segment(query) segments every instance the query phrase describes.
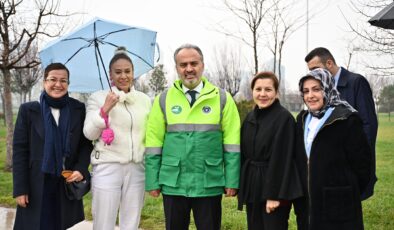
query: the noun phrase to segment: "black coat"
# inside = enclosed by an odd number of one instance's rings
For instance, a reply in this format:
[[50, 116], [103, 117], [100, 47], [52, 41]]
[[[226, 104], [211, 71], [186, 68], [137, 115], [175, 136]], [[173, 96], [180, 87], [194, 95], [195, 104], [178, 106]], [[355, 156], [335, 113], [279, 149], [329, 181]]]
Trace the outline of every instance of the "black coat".
[[371, 153], [366, 136], [362, 128], [362, 123], [357, 113], [353, 113], [349, 110], [342, 106], [338, 106], [333, 111], [331, 115], [317, 133], [312, 143], [309, 162], [306, 155], [304, 140], [304, 124], [308, 111], [302, 111], [297, 117], [297, 143], [296, 160], [304, 191], [307, 196], [303, 199], [300, 199], [295, 202], [295, 212], [297, 216], [298, 230], [346, 230], [350, 229], [355, 230], [359, 230], [363, 229], [363, 222], [360, 195], [365, 189], [369, 181], [371, 169]]
[[[14, 229], [27, 230], [38, 230], [40, 226], [40, 219], [43, 188], [44, 175], [41, 170], [43, 154], [44, 138], [44, 127], [39, 102], [28, 102], [20, 106], [14, 132], [13, 153], [13, 197], [27, 194], [29, 197], [29, 203], [26, 208], [17, 207]], [[85, 114], [85, 108], [84, 104], [74, 99], [70, 98], [71, 122], [70, 132], [71, 132], [71, 155], [65, 159], [65, 168], [71, 170], [76, 170], [82, 173], [85, 178], [90, 179], [88, 168], [90, 161], [90, 154], [93, 147], [90, 141], [85, 138], [82, 131]], [[64, 229], [68, 228], [84, 219], [83, 205], [82, 200], [71, 201], [66, 198], [64, 194], [64, 187], [59, 183], [59, 188], [61, 199], [61, 214], [62, 222], [58, 229]]]
[[254, 203], [263, 202], [268, 199], [275, 200], [292, 200], [302, 195], [301, 186], [295, 165], [294, 157], [295, 137], [295, 121], [293, 116], [276, 100], [271, 106], [265, 109], [260, 109], [256, 108], [248, 114], [243, 123], [241, 131], [241, 160], [242, 164], [240, 182], [240, 188], [238, 196], [239, 202], [239, 209], [243, 203]]
[[375, 146], [377, 135], [378, 124], [376, 111], [371, 88], [368, 82], [362, 75], [351, 72], [341, 67], [341, 71], [337, 87], [337, 89], [340, 93], [340, 98], [346, 101], [356, 109], [361, 119], [363, 124], [363, 128], [372, 149], [371, 174], [371, 179], [362, 197], [363, 200], [373, 195], [374, 184], [377, 180], [375, 167], [376, 169], [375, 154]]

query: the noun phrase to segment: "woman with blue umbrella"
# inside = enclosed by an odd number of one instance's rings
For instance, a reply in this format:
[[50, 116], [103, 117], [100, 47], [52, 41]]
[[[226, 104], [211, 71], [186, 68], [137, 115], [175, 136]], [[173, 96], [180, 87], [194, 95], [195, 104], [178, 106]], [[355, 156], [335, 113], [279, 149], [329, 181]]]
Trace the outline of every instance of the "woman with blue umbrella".
[[145, 148], [144, 144], [146, 120], [151, 108], [150, 98], [145, 94], [134, 89], [133, 85], [134, 77], [134, 69], [133, 62], [121, 46], [115, 53], [109, 64], [110, 79], [113, 86], [110, 90], [103, 90], [93, 93], [90, 97], [87, 104], [87, 114], [84, 127], [84, 133], [87, 138], [95, 142], [94, 149], [91, 155], [91, 162], [93, 166], [92, 179], [92, 204], [93, 226], [95, 230], [103, 230], [114, 229], [118, 212], [119, 210], [119, 223], [120, 229], [137, 230], [143, 205], [145, 178], [143, 161]]

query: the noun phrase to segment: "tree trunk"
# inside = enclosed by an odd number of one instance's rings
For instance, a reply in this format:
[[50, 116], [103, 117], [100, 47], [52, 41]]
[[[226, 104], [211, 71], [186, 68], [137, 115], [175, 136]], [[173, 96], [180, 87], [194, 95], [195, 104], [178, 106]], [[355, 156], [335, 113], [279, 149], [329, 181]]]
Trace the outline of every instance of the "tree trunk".
[[278, 71], [278, 76], [281, 88], [282, 88], [282, 91], [283, 105], [287, 106], [286, 103], [286, 90], [285, 79], [282, 79], [282, 74], [281, 67], [282, 57], [283, 43], [284, 45], [283, 39], [281, 42], [280, 40], [279, 50]]
[[12, 103], [11, 82], [11, 75], [9, 70], [7, 69], [2, 69], [2, 71], [4, 79], [4, 90], [5, 120], [7, 129], [6, 140], [6, 155], [5, 170], [10, 171], [12, 168], [12, 154], [13, 132], [14, 129], [13, 124], [13, 118]]
[[256, 31], [254, 31], [253, 34], [253, 48], [254, 54], [255, 70], [254, 75], [258, 73], [259, 66], [258, 65], [258, 61], [257, 46], [257, 36], [258, 36]]
[[4, 94], [2, 90], [0, 90], [0, 93], [2, 105], [2, 117], [4, 126], [6, 126], [5, 115], [5, 103]]
[[21, 104], [24, 103], [28, 102], [26, 101], [27, 99], [27, 92], [23, 92], [22, 94], [23, 96], [23, 100], [22, 98]]

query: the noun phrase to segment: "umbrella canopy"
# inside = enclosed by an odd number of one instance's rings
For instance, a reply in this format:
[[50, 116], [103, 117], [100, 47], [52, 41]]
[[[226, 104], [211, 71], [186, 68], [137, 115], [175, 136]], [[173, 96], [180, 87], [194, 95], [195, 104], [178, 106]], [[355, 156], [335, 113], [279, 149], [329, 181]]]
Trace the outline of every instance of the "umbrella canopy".
[[156, 32], [147, 29], [120, 24], [98, 18], [97, 17], [69, 34], [53, 41], [46, 45], [40, 52], [41, 63], [44, 68], [51, 63], [58, 62], [65, 64], [70, 69], [70, 79], [69, 92], [91, 92], [109, 88], [109, 83], [107, 74], [111, 57], [112, 58], [117, 47], [121, 46], [125, 47], [130, 58], [132, 59], [134, 67], [134, 77], [137, 78], [141, 75], [152, 69], [154, 64], [154, 57], [156, 45]]
[[379, 12], [368, 21], [371, 25], [387, 29], [394, 29], [394, 2], [393, 2], [387, 6], [382, 10]]

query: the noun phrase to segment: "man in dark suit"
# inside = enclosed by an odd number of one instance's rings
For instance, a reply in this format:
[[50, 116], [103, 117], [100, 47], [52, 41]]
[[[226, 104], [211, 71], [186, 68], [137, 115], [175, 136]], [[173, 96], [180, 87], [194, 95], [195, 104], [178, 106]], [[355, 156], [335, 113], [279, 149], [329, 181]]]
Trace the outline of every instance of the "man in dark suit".
[[304, 58], [310, 71], [316, 68], [325, 68], [331, 73], [335, 81], [335, 85], [340, 94], [340, 98], [347, 101], [350, 104], [358, 111], [363, 123], [363, 128], [369, 142], [372, 151], [372, 164], [371, 177], [367, 188], [361, 198], [363, 201], [373, 195], [374, 185], [377, 180], [375, 171], [376, 171], [375, 143], [376, 141], [378, 124], [377, 123], [377, 117], [371, 88], [367, 80], [362, 75], [351, 72], [342, 67], [338, 67], [333, 56], [327, 48], [319, 47], [309, 52], [309, 54]]

